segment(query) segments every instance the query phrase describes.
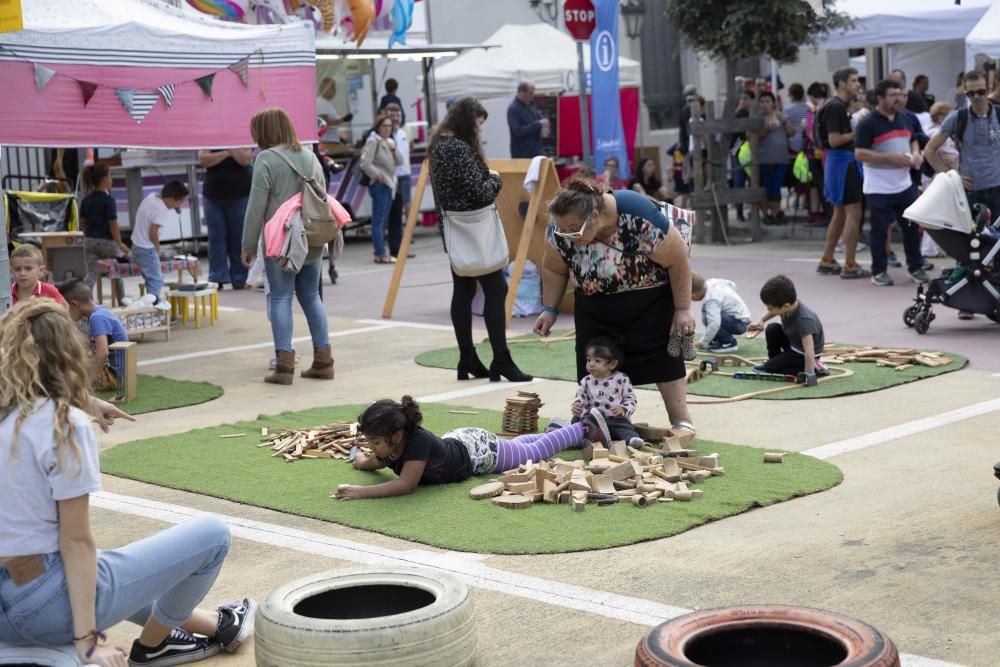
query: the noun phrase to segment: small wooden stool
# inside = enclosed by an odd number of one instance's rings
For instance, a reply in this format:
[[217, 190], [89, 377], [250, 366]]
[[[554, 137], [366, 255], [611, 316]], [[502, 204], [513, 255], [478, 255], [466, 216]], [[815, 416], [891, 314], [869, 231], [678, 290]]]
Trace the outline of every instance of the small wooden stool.
[[172, 307], [174, 319], [179, 318], [182, 323], [186, 324], [188, 320], [188, 310], [189, 298], [194, 310], [193, 314], [196, 328], [200, 328], [202, 316], [208, 315], [210, 326], [214, 326], [218, 317], [218, 288], [210, 287], [199, 290], [172, 290], [167, 294]]

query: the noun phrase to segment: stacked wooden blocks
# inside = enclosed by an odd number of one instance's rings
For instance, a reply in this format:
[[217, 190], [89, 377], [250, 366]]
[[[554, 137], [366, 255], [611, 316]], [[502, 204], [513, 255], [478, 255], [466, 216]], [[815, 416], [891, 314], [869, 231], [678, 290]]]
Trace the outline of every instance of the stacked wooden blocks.
[[589, 502], [601, 506], [627, 502], [641, 509], [655, 503], [692, 500], [702, 496], [702, 490], [688, 486], [700, 483], [712, 476], [725, 475], [725, 469], [719, 466], [718, 453], [702, 457], [687, 447], [693, 439], [693, 434], [669, 429], [636, 425], [641, 437], [660, 443], [658, 448], [646, 446], [643, 451], [627, 446], [623, 441], [612, 442], [608, 449], [598, 444], [584, 448], [585, 460], [568, 461], [556, 459], [538, 462], [529, 462], [515, 469], [505, 471], [498, 479], [471, 489], [470, 496], [477, 500], [491, 498], [494, 504], [509, 509], [522, 509], [539, 502], [569, 505], [575, 511], [584, 511]]
[[826, 353], [831, 356], [823, 358], [824, 363], [836, 364], [865, 362], [874, 363], [879, 367], [891, 368], [897, 371], [904, 371], [916, 365], [931, 367], [945, 366], [953, 362], [950, 358], [938, 352], [930, 352], [913, 349], [858, 347], [841, 347], [828, 347]]
[[507, 399], [503, 415], [501, 431], [499, 435], [507, 437], [538, 432], [538, 410], [543, 405], [537, 393], [518, 391], [515, 397]]

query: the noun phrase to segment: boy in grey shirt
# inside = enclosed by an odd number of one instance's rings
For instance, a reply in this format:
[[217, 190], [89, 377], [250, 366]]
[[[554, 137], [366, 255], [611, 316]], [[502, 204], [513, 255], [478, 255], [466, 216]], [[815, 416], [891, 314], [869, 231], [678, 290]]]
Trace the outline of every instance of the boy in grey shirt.
[[758, 320], [747, 327], [748, 332], [761, 332], [767, 320], [780, 316], [782, 322], [769, 324], [765, 331], [768, 353], [768, 360], [752, 367], [754, 371], [798, 376], [802, 372], [809, 374], [826, 375], [830, 372], [819, 361], [825, 342], [822, 324], [818, 316], [810, 309], [798, 301], [794, 284], [787, 276], [779, 275], [768, 280], [761, 288], [760, 297], [767, 310]]

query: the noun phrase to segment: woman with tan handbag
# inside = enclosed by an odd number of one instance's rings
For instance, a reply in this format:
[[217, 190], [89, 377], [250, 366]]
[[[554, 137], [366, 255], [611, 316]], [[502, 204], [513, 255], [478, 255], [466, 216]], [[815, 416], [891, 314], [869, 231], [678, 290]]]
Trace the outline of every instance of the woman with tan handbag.
[[[433, 135], [428, 152], [431, 178], [439, 218], [442, 222], [446, 244], [452, 266], [453, 287], [451, 317], [460, 352], [457, 374], [458, 380], [489, 377], [491, 381], [499, 381], [503, 377], [516, 383], [533, 380], [516, 366], [507, 347], [505, 305], [507, 285], [503, 270], [508, 261], [508, 249], [495, 205], [502, 183], [498, 173], [488, 168], [480, 145], [480, 127], [489, 115], [476, 98], [466, 97], [454, 102]], [[494, 355], [488, 370], [479, 359], [473, 343], [471, 306], [478, 282], [484, 293], [484, 318]]]

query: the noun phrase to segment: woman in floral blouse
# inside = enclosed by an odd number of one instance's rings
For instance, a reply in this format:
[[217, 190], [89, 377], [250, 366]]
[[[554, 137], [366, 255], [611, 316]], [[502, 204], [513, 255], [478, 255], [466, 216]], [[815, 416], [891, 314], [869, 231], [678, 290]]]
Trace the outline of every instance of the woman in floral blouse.
[[558, 192], [548, 207], [552, 218], [541, 270], [544, 310], [535, 323], [534, 332], [546, 337], [554, 324], [571, 273], [576, 283], [574, 311], [578, 378], [586, 376], [584, 347], [589, 339], [608, 335], [622, 344], [625, 360], [623, 371], [635, 385], [656, 383], [673, 427], [694, 431], [687, 405], [686, 371], [683, 359], [666, 354], [672, 332], [693, 333], [696, 325], [691, 313], [691, 271], [688, 259], [689, 250], [682, 236], [650, 199], [630, 190], [603, 192], [597, 183], [577, 179]]
[[[497, 171], [489, 169], [483, 156], [480, 141], [480, 126], [487, 120], [488, 113], [475, 98], [466, 97], [458, 100], [450, 106], [447, 114], [433, 135], [428, 152], [430, 176], [439, 220], [444, 220], [443, 211], [472, 211], [489, 206], [495, 202], [503, 183]], [[457, 373], [458, 380], [489, 377], [491, 381], [499, 381], [502, 376], [513, 382], [531, 381], [533, 377], [522, 372], [512, 360], [506, 341], [506, 308], [507, 284], [501, 268], [491, 273], [476, 277], [459, 276], [452, 270], [453, 286], [451, 317], [460, 352]], [[477, 357], [472, 335], [472, 304], [478, 282], [484, 292], [484, 318], [493, 354], [492, 362], [488, 370]]]

